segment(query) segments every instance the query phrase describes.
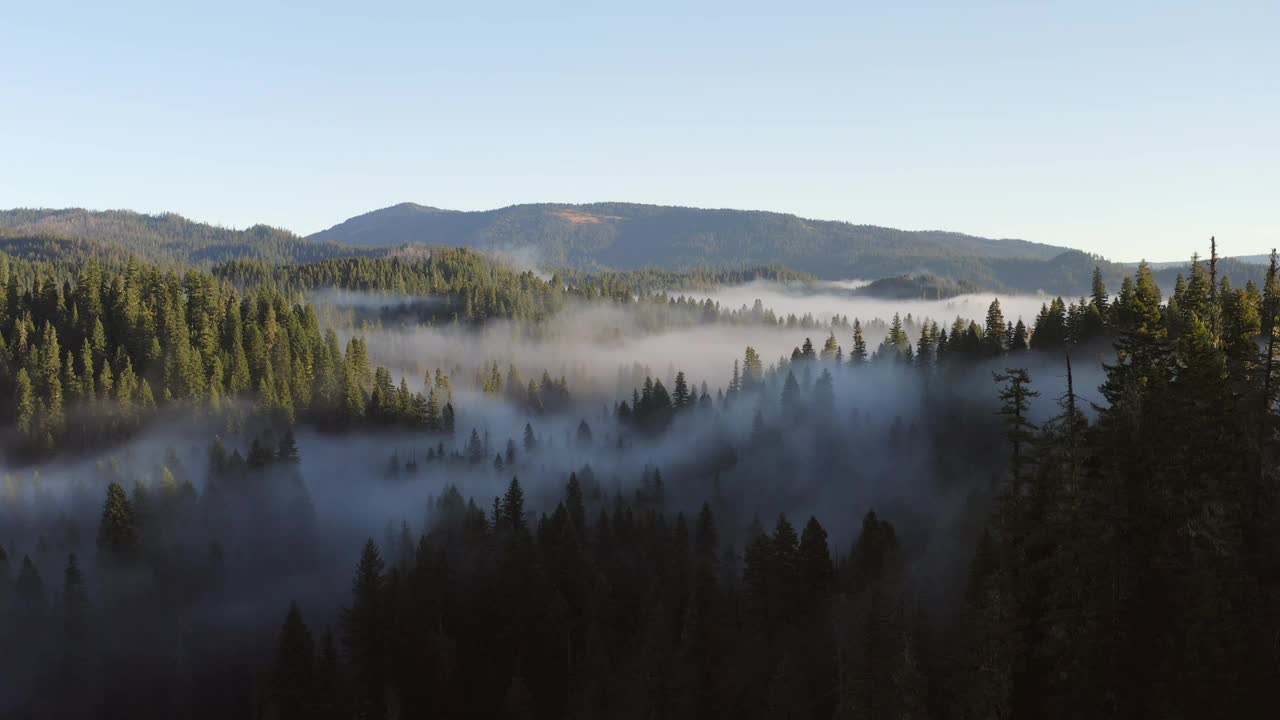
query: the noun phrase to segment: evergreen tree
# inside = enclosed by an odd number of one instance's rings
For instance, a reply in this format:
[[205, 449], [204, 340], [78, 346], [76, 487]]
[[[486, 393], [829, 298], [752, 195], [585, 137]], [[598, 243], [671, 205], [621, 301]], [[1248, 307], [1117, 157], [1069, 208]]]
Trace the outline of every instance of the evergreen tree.
[[863, 335], [863, 330], [859, 319], [854, 319], [853, 330], [852, 348], [849, 354], [849, 363], [854, 366], [864, 364], [867, 359], [867, 347]]
[[760, 385], [763, 379], [763, 364], [757, 352], [751, 347], [746, 347], [745, 356], [740, 384], [741, 390], [750, 390], [757, 389]]
[[501, 517], [504, 525], [508, 530], [519, 531], [525, 529], [524, 495], [517, 477], [513, 477], [503, 498], [501, 508], [502, 513]]
[[448, 435], [453, 435], [455, 428], [455, 418], [454, 409], [451, 402], [445, 404], [442, 414], [441, 426], [442, 432]]
[[83, 660], [89, 627], [89, 600], [83, 574], [79, 567], [76, 553], [69, 553], [64, 573], [62, 597], [63, 627], [68, 659], [80, 664]]
[[289, 609], [281, 629], [277, 646], [274, 671], [272, 679], [273, 698], [281, 720], [306, 718], [311, 716], [315, 687], [315, 658], [314, 643], [311, 632], [304, 622], [298, 604], [290, 603]]
[[800, 394], [800, 388], [797, 380], [793, 372], [788, 370], [782, 391], [781, 400], [783, 407], [790, 413], [797, 413], [799, 410]]
[[526, 423], [523, 435], [523, 445], [526, 453], [532, 454], [537, 448], [537, 441], [530, 423]]
[[999, 302], [998, 298], [992, 300], [987, 312], [983, 342], [984, 352], [989, 355], [1000, 355], [1006, 350], [1005, 338], [1006, 330], [1006, 323]]
[[21, 634], [33, 634], [40, 630], [47, 608], [47, 600], [43, 581], [36, 566], [28, 555], [24, 555], [20, 569], [14, 584], [14, 619]]
[[377, 547], [371, 538], [365, 544], [353, 581], [351, 606], [342, 610], [342, 643], [355, 679], [355, 717], [379, 720], [387, 717], [386, 690], [387, 674], [385, 665], [388, 649], [388, 618], [386, 614], [384, 595], [386, 582], [384, 562]]
[[803, 529], [798, 548], [798, 566], [802, 589], [802, 606], [806, 612], [812, 612], [824, 606], [832, 591], [834, 576], [834, 567], [827, 541], [827, 533], [815, 517], [811, 517]]
[[485, 448], [477, 429], [473, 428], [469, 439], [467, 445], [466, 451], [469, 462], [474, 465], [484, 460], [486, 454]]
[[26, 435], [30, 435], [34, 429], [35, 403], [34, 392], [31, 380], [26, 368], [21, 368], [18, 372], [15, 393], [17, 404], [17, 426], [20, 432]]
[[999, 398], [1002, 402], [1000, 413], [1004, 418], [1006, 437], [1011, 447], [1010, 471], [1016, 494], [1018, 485], [1027, 478], [1027, 465], [1031, 461], [1026, 450], [1033, 439], [1036, 426], [1027, 418], [1031, 399], [1038, 396], [1039, 392], [1028, 389], [1030, 377], [1025, 369], [1007, 368], [1004, 373], [993, 373], [993, 379], [999, 383], [1007, 383], [999, 392]]
[[690, 394], [684, 372], [680, 371], [676, 375], [674, 387], [672, 395], [672, 402], [675, 410], [682, 410], [689, 406], [690, 402]]
[[114, 562], [124, 562], [132, 558], [137, 551], [138, 535], [134, 506], [119, 483], [112, 482], [108, 487], [107, 494], [98, 530], [97, 545], [99, 552]]
[[840, 350], [840, 348], [833, 329], [825, 342], [820, 354], [821, 359], [825, 362], [834, 362]]

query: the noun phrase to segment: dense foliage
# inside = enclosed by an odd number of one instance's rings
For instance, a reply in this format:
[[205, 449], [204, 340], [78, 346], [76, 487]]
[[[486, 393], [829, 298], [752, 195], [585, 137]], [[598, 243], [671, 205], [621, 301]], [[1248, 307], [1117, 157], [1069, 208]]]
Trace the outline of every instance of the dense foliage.
[[[45, 282], [44, 266], [3, 258], [5, 381], [16, 399], [7, 412], [28, 451], [56, 452], [112, 425], [98, 420], [71, 432], [75, 408], [122, 414], [152, 404], [195, 415], [231, 398], [253, 398], [262, 412], [244, 412], [236, 426], [203, 434], [201, 465], [168, 451], [128, 488], [123, 464], [100, 464], [51, 511], [41, 477], [7, 478], [0, 500], [0, 546], [0, 643], [0, 675], [26, 691], [7, 708], [16, 717], [390, 717], [1127, 718], [1253, 717], [1280, 702], [1280, 541], [1275, 324], [1280, 311], [1280, 282], [1274, 259], [1262, 284], [1234, 288], [1215, 258], [1193, 262], [1167, 299], [1145, 263], [1111, 295], [1100, 267], [1085, 299], [1048, 302], [1031, 328], [1008, 321], [995, 301], [982, 320], [930, 321], [895, 316], [873, 348], [859, 319], [770, 362], [749, 346], [715, 394], [684, 376], [649, 378], [603, 411], [577, 403], [564, 379], [529, 383], [494, 364], [476, 375], [479, 390], [527, 423], [522, 436], [492, 439], [483, 427], [451, 437], [426, 409], [453, 391], [446, 375], [427, 380], [428, 398], [394, 386], [356, 336], [343, 353], [306, 304], [288, 304], [279, 287], [300, 290], [345, 274], [388, 282], [488, 283], [466, 253], [412, 264], [345, 262], [281, 269], [238, 264], [235, 284], [196, 269], [180, 275], [132, 261], [111, 273], [88, 261], [70, 283]], [[362, 540], [349, 587], [331, 576], [341, 537], [321, 526], [315, 508], [319, 488], [346, 497], [431, 487], [430, 499], [377, 539]], [[384, 456], [354, 477], [309, 478], [291, 421], [382, 426]], [[1107, 353], [1096, 408], [1076, 388], [1086, 357]], [[840, 489], [882, 487], [880, 506], [854, 509]], [[804, 494], [815, 511], [792, 517], [778, 511]], [[576, 432], [551, 432], [552, 413], [573, 414]], [[497, 482], [505, 489], [492, 499], [469, 492]], [[547, 287], [531, 276], [523, 293]]]
[[968, 282], [956, 281], [930, 274], [918, 274], [916, 275], [903, 275], [873, 280], [864, 287], [858, 289], [859, 294], [882, 298], [904, 300], [916, 299], [935, 300], [953, 297], [960, 295], [980, 292], [982, 288]]
[[[679, 271], [690, 267], [751, 268], [776, 264], [828, 280], [885, 278], [926, 272], [955, 282], [991, 290], [1075, 294], [1087, 288], [1094, 266], [1101, 266], [1108, 283], [1117, 284], [1131, 268], [1071, 249], [1016, 240], [994, 240], [950, 232], [914, 231], [809, 219], [769, 212], [655, 206], [623, 203], [601, 203], [585, 205], [533, 204], [480, 212], [461, 212], [404, 204], [358, 216], [311, 237], [366, 247], [428, 242], [484, 250], [531, 249], [544, 264], [591, 270], [633, 270], [650, 267]], [[1240, 286], [1250, 279], [1260, 283], [1265, 266], [1226, 260], [1220, 269]], [[1166, 289], [1183, 266], [1161, 268], [1157, 275]]]
[[452, 413], [447, 399], [408, 394], [403, 382], [397, 391], [386, 368], [372, 368], [363, 338], [351, 337], [343, 350], [333, 329], [322, 333], [312, 305], [289, 303], [281, 293], [265, 286], [242, 293], [204, 271], [192, 268], [181, 275], [133, 260], [109, 273], [93, 258], [81, 265], [74, 281], [55, 282], [42, 265], [0, 258], [0, 397], [0, 424], [15, 426], [18, 435], [10, 444], [21, 456], [100, 446], [132, 435], [156, 410], [170, 407], [196, 413], [235, 412], [242, 400], [264, 411], [332, 427], [354, 427], [369, 421], [444, 429], [423, 413], [435, 403]]
[[0, 211], [0, 249], [16, 256], [56, 244], [61, 254], [73, 253], [78, 260], [93, 255], [128, 253], [159, 263], [211, 264], [238, 258], [254, 258], [284, 262], [305, 262], [342, 255], [365, 254], [369, 251], [328, 242], [317, 242], [300, 237], [288, 231], [263, 225], [237, 230], [192, 221], [172, 213], [149, 215], [128, 211], [91, 211], [74, 209], [19, 209]]

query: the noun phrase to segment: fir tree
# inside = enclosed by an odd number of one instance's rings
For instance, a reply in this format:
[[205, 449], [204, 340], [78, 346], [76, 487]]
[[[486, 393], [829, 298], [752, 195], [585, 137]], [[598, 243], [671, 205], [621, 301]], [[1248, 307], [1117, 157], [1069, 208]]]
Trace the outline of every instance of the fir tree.
[[683, 371], [679, 371], [675, 378], [674, 388], [672, 394], [672, 402], [675, 410], [682, 410], [689, 406], [690, 402], [690, 394], [685, 375]]
[[34, 428], [33, 422], [35, 413], [35, 400], [33, 388], [29, 374], [25, 367], [18, 370], [15, 392], [17, 403], [17, 424], [19, 431], [26, 435], [30, 435]]
[[306, 718], [311, 716], [315, 687], [315, 658], [314, 643], [311, 632], [304, 622], [298, 604], [294, 601], [290, 606], [279, 635], [272, 681], [273, 697], [281, 720]]
[[867, 346], [863, 336], [863, 331], [862, 326], [859, 320], [855, 318], [853, 325], [852, 347], [849, 353], [849, 364], [855, 366], [865, 363], [867, 359]]
[[352, 604], [341, 612], [342, 643], [354, 675], [356, 712], [357, 717], [379, 720], [387, 717], [386, 694], [387, 673], [385, 663], [388, 646], [388, 619], [385, 608], [384, 593], [386, 582], [384, 562], [377, 547], [371, 538], [365, 543], [352, 586]]
[[525, 452], [532, 454], [537, 450], [537, 441], [530, 423], [527, 422], [523, 433], [523, 444]]
[[99, 551], [115, 563], [130, 560], [136, 552], [138, 539], [137, 521], [133, 504], [120, 484], [113, 482], [108, 487], [107, 494], [98, 530], [97, 545]]

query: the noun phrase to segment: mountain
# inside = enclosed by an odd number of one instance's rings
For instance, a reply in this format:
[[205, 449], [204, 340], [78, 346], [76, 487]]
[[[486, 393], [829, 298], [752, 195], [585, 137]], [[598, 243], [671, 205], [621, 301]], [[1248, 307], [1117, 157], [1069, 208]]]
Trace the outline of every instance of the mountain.
[[1232, 259], [1241, 263], [1263, 265], [1268, 265], [1270, 261], [1270, 254], [1257, 254], [1259, 255], [1236, 256]]
[[[462, 212], [405, 204], [361, 215], [308, 237], [260, 224], [241, 230], [196, 222], [173, 213], [151, 215], [124, 210], [94, 211], [79, 208], [0, 210], [0, 251], [31, 261], [63, 262], [91, 256], [121, 259], [133, 254], [156, 264], [210, 266], [239, 259], [280, 263], [313, 263], [341, 257], [418, 256], [440, 246], [511, 252], [544, 266], [573, 271], [627, 270], [686, 271], [694, 268], [723, 274], [770, 266], [826, 279], [886, 279], [874, 292], [892, 296], [945, 296], [962, 288], [1047, 293], [1075, 297], [1087, 293], [1094, 268], [1098, 266], [1112, 291], [1135, 266], [1110, 262], [1077, 250], [1017, 240], [997, 240], [943, 231], [908, 231], [839, 222], [807, 220], [793, 215], [758, 211], [717, 210], [618, 203], [584, 205], [548, 204], [521, 205], [481, 212]], [[1236, 285], [1264, 280], [1266, 266], [1243, 258], [1220, 260], [1218, 273]], [[1179, 272], [1187, 273], [1188, 262], [1153, 265], [1157, 280], [1168, 294]]]
[[453, 211], [405, 203], [361, 215], [310, 236], [314, 239], [361, 246], [387, 246], [418, 242], [478, 249], [533, 251], [542, 264], [587, 269], [683, 268], [693, 266], [760, 266], [775, 263], [826, 278], [874, 277], [923, 272], [952, 276], [974, 261], [1003, 260], [1049, 261], [1068, 249], [1020, 240], [996, 240], [951, 232], [902, 230], [841, 222], [812, 220], [776, 212], [660, 206], [622, 203], [568, 204], [528, 204], [477, 212]]
[[95, 211], [80, 208], [58, 209], [23, 209], [0, 210], [0, 245], [12, 254], [32, 258], [51, 253], [96, 254], [105, 251], [122, 251], [135, 254], [153, 262], [171, 262], [206, 265], [237, 259], [254, 259], [278, 262], [311, 262], [342, 256], [375, 254], [367, 249], [346, 247], [336, 243], [311, 240], [282, 229], [261, 225], [239, 230], [193, 221], [173, 213], [152, 215], [123, 210]]

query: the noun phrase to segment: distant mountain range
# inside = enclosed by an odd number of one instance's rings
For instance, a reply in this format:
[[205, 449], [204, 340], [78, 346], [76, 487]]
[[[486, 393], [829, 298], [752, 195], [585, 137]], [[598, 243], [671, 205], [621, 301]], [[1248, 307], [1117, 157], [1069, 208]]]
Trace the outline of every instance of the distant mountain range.
[[999, 240], [943, 231], [906, 231], [876, 226], [814, 220], [773, 212], [690, 208], [622, 203], [570, 204], [529, 204], [476, 212], [452, 211], [406, 203], [357, 216], [310, 237], [357, 246], [384, 246], [420, 242], [485, 250], [518, 250], [534, 253], [543, 264], [584, 269], [686, 268], [696, 266], [755, 266], [777, 263], [826, 278], [875, 277], [913, 272], [957, 270], [974, 260], [1048, 261], [1070, 249], [1020, 240]]
[[[32, 257], [65, 255], [74, 242], [94, 242], [110, 249], [178, 263], [210, 264], [235, 259], [254, 259], [275, 262], [310, 262], [340, 256], [406, 254], [405, 246], [417, 244], [514, 253], [541, 266], [591, 270], [746, 268], [776, 264], [824, 279], [893, 279], [881, 290], [902, 296], [943, 295], [965, 288], [1075, 295], [1087, 292], [1094, 267], [1100, 267], [1113, 290], [1133, 265], [1113, 263], [1077, 250], [1018, 239], [994, 239], [943, 231], [906, 231], [876, 226], [814, 220], [773, 212], [677, 207], [622, 203], [517, 205], [488, 211], [453, 211], [405, 203], [360, 215], [305, 238], [283, 229], [258, 225], [240, 231], [192, 221], [175, 214], [148, 215], [124, 210], [26, 209], [0, 211], [0, 248]], [[1219, 270], [1238, 284], [1263, 278], [1265, 257], [1221, 261]], [[1167, 289], [1187, 262], [1155, 265], [1158, 282]], [[102, 252], [85, 246], [70, 252]]]
[[[589, 270], [655, 268], [678, 270], [700, 267], [755, 267], [775, 263], [825, 279], [900, 279], [876, 290], [927, 297], [970, 288], [1075, 295], [1087, 292], [1094, 267], [1101, 267], [1108, 284], [1113, 289], [1137, 264], [1119, 264], [1070, 248], [1014, 239], [995, 239], [942, 231], [907, 231], [877, 226], [815, 220], [774, 212], [693, 208], [622, 203], [568, 204], [526, 204], [485, 211], [452, 211], [407, 202], [354, 217], [309, 237], [359, 247], [395, 246], [416, 243], [466, 247], [483, 251], [521, 251], [543, 265]], [[1221, 261], [1222, 273], [1241, 283], [1262, 278], [1262, 270], [1253, 258]], [[1153, 265], [1162, 287], [1171, 289], [1177, 273], [1186, 269], [1187, 261]], [[933, 279], [919, 288], [921, 276]]]
[[79, 208], [59, 209], [27, 209], [0, 210], [0, 249], [22, 246], [28, 255], [41, 246], [59, 245], [62, 253], [89, 252], [89, 247], [74, 248], [74, 241], [92, 241], [111, 249], [135, 253], [153, 262], [168, 261], [191, 264], [211, 264], [236, 259], [257, 259], [278, 262], [308, 262], [352, 254], [372, 254], [369, 250], [344, 247], [337, 244], [304, 238], [289, 231], [264, 225], [237, 230], [194, 221], [173, 213], [152, 215], [123, 210], [94, 211]]

